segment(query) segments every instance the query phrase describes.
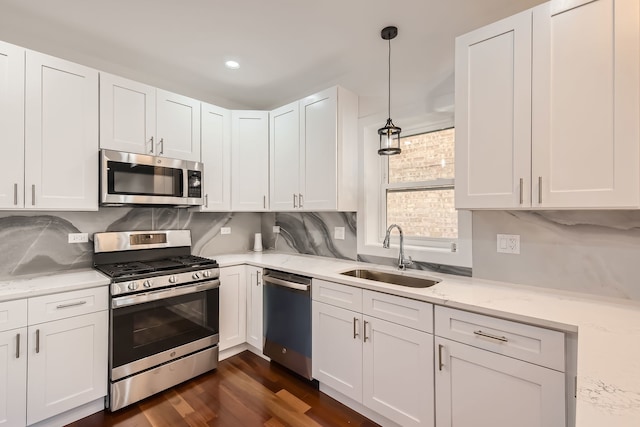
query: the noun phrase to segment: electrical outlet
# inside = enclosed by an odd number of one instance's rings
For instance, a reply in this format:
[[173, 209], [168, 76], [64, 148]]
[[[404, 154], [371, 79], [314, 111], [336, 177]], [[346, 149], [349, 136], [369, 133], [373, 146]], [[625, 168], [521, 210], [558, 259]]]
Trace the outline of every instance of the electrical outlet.
[[68, 243], [87, 243], [88, 241], [88, 233], [69, 233], [68, 236]]
[[280, 233], [280, 226], [274, 225], [272, 231], [275, 235], [276, 234]]
[[334, 227], [334, 239], [339, 240], [344, 240], [345, 238], [345, 227]]
[[499, 253], [520, 254], [520, 235], [497, 234], [497, 252]]
[[221, 227], [220, 231], [221, 235], [227, 235], [231, 234], [231, 227]]

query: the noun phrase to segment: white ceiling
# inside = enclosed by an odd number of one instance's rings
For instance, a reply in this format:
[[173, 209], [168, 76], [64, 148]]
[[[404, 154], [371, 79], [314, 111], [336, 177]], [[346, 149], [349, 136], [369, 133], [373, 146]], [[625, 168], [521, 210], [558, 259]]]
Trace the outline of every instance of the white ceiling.
[[[400, 34], [391, 42], [392, 58], [392, 111], [397, 106], [420, 105], [427, 109], [440, 108], [450, 100], [453, 89], [454, 37], [537, 4], [542, 0], [185, 0], [0, 0], [0, 39], [74, 61], [230, 108], [270, 109], [335, 84], [340, 84], [360, 95], [360, 116], [386, 111], [387, 83], [387, 42], [380, 38], [380, 30], [387, 25], [397, 25]], [[222, 63], [228, 58], [240, 61], [241, 69], [227, 70]]]

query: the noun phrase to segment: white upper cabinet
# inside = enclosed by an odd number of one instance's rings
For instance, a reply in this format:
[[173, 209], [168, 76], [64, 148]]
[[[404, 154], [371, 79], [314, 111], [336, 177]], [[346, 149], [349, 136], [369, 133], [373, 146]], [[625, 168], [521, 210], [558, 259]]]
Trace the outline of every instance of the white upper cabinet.
[[2, 141], [2, 153], [5, 160], [3, 166], [0, 170], [0, 208], [8, 209], [24, 207], [24, 75], [25, 49], [16, 46], [0, 42], [0, 141]]
[[270, 112], [270, 209], [274, 211], [289, 211], [298, 208], [299, 200], [301, 193], [299, 180], [300, 176], [300, 158], [299, 109], [297, 101]]
[[27, 51], [26, 61], [25, 146], [25, 208], [37, 210], [98, 210], [98, 71], [86, 67], [39, 53]]
[[195, 161], [200, 161], [201, 136], [200, 131], [200, 101], [184, 96], [158, 89], [156, 93], [157, 111], [157, 140], [158, 155], [174, 158]]
[[456, 112], [455, 116], [456, 138], [456, 187], [455, 192], [457, 208], [489, 208], [496, 207], [511, 208], [530, 204], [531, 162], [531, 11], [527, 11], [456, 38]]
[[107, 148], [119, 151], [148, 154], [155, 154], [155, 143], [154, 139], [156, 125], [155, 108], [155, 88], [150, 86], [105, 73], [100, 73], [100, 144], [102, 148]]
[[532, 162], [533, 192], [532, 205], [542, 207], [637, 207], [640, 201], [639, 125], [640, 109], [639, 89], [640, 59], [639, 3], [635, 0], [597, 0], [588, 2], [575, 0], [547, 3], [534, 9], [533, 16], [534, 27], [532, 92], [533, 102]]
[[204, 184], [204, 204], [199, 210], [204, 211], [229, 211], [231, 207], [231, 111], [210, 104], [202, 103], [201, 135], [202, 139], [201, 148], [202, 161], [205, 169], [203, 180]]
[[200, 101], [149, 86], [141, 83], [105, 73], [100, 73], [100, 148], [195, 161], [200, 161]]
[[271, 112], [271, 210], [295, 210], [318, 211], [328, 210], [353, 211], [357, 210], [357, 134], [358, 100], [356, 95], [340, 87], [333, 87]]
[[572, 0], [550, 2], [459, 37], [456, 41], [456, 208], [636, 208], [640, 203], [639, 121], [640, 113], [640, 83], [637, 78], [640, 72], [640, 14], [637, 0]]
[[232, 111], [232, 197], [232, 211], [266, 211], [268, 206], [269, 180], [269, 113], [265, 111]]

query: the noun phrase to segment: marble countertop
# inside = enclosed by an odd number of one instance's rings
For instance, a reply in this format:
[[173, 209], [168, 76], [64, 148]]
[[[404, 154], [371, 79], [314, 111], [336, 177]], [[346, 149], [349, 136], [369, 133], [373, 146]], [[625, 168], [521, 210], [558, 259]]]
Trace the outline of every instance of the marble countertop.
[[5, 281], [0, 281], [0, 302], [44, 295], [108, 285], [111, 279], [92, 269], [79, 269], [63, 273], [58, 273], [47, 275], [39, 275], [31, 277], [20, 277], [15, 280]]
[[[260, 267], [276, 268], [317, 278], [448, 306], [578, 334], [576, 427], [636, 427], [640, 426], [640, 303], [630, 301], [458, 276], [412, 270], [401, 274], [433, 277], [442, 281], [431, 288], [417, 289], [382, 283], [342, 275], [339, 273], [358, 267], [365, 267], [398, 272], [390, 267], [320, 257], [266, 252], [220, 255], [214, 257], [221, 266], [248, 264]], [[109, 279], [96, 271], [85, 269], [62, 273], [0, 282], [0, 302], [5, 301], [105, 285], [109, 284]]]
[[506, 283], [429, 272], [409, 271], [401, 274], [428, 276], [443, 280], [433, 287], [422, 289], [409, 288], [345, 276], [339, 273], [358, 267], [365, 267], [398, 272], [393, 268], [320, 257], [265, 252], [216, 256], [215, 258], [222, 267], [243, 264], [280, 269], [313, 277], [407, 297], [415, 299], [537, 325], [578, 334], [576, 427], [640, 427], [640, 303], [630, 301]]

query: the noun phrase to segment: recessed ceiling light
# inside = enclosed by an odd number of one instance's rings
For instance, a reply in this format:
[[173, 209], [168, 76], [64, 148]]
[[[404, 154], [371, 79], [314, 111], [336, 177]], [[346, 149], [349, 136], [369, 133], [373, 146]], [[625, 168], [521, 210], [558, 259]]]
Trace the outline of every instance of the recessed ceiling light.
[[225, 62], [225, 66], [230, 69], [237, 69], [241, 66], [240, 65], [237, 61], [229, 60]]

